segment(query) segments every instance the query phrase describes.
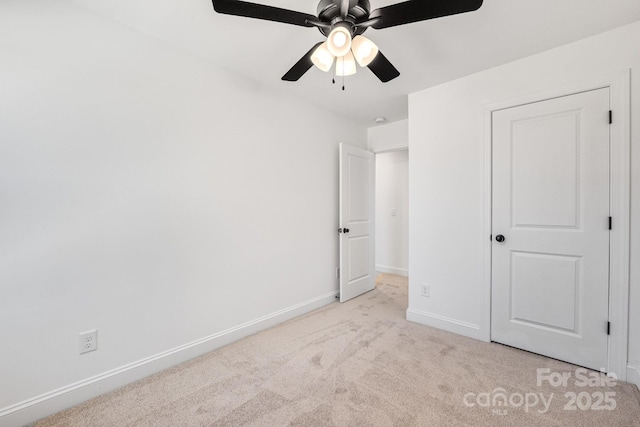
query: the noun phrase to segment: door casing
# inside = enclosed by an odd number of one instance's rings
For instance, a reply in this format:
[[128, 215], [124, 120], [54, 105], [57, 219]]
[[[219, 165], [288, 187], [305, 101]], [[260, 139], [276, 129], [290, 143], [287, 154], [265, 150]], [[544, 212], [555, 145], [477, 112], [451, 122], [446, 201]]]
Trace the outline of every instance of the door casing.
[[615, 374], [620, 380], [626, 380], [627, 364], [628, 334], [630, 203], [630, 70], [627, 69], [589, 78], [578, 78], [575, 84], [522, 96], [501, 102], [484, 105], [485, 142], [483, 160], [484, 181], [483, 236], [483, 279], [482, 316], [480, 328], [480, 338], [489, 343], [491, 339], [491, 254], [492, 244], [490, 240], [492, 220], [492, 115], [494, 111], [601, 88], [610, 88], [610, 103], [613, 113], [613, 122], [610, 126], [611, 153], [610, 162], [610, 204], [613, 223], [610, 238], [610, 273], [609, 308], [611, 327], [608, 348], [608, 361], [607, 372]]

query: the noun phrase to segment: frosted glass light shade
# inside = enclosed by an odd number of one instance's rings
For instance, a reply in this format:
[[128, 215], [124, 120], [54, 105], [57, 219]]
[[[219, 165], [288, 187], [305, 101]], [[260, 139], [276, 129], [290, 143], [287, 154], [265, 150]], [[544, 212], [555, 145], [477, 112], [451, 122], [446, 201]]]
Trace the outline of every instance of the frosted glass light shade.
[[373, 61], [377, 55], [379, 50], [377, 46], [370, 40], [365, 37], [358, 35], [353, 39], [351, 49], [356, 60], [360, 66], [365, 67], [369, 65]]
[[333, 56], [337, 57], [341, 57], [345, 55], [350, 51], [351, 47], [351, 33], [346, 27], [342, 26], [336, 26], [329, 35], [327, 39], [327, 47], [329, 51]]
[[347, 76], [352, 75], [356, 73], [356, 63], [353, 54], [349, 52], [342, 57], [337, 58], [336, 63], [336, 76]]
[[314, 65], [324, 72], [328, 72], [331, 68], [334, 61], [334, 57], [327, 48], [327, 42], [324, 42], [315, 50], [311, 56], [311, 60]]

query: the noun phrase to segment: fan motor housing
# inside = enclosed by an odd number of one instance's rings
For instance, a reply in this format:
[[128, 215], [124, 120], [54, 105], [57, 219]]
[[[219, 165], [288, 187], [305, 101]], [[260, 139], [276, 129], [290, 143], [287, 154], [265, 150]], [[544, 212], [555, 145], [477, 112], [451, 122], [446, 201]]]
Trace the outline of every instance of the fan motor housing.
[[[369, 0], [357, 0], [356, 4], [349, 9], [347, 17], [343, 19], [340, 14], [340, 6], [333, 0], [321, 0], [318, 5], [317, 14], [320, 21], [328, 23], [332, 25], [342, 22], [347, 22], [352, 29], [352, 36], [362, 34], [368, 27], [358, 27], [354, 24], [357, 22], [361, 22], [369, 18], [370, 10], [370, 4]], [[328, 28], [318, 27], [321, 33], [327, 37], [331, 30]]]

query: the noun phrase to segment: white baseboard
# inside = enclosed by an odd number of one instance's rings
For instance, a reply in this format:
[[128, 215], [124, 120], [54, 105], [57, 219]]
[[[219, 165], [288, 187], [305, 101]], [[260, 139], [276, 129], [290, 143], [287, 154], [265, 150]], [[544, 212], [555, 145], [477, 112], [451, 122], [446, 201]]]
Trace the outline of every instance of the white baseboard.
[[78, 404], [168, 368], [224, 346], [243, 338], [314, 310], [335, 301], [335, 296], [339, 293], [335, 291], [253, 320], [234, 327], [166, 351], [95, 376], [4, 408], [0, 408], [0, 427], [19, 427]]
[[406, 313], [407, 320], [410, 321], [450, 332], [461, 335], [480, 340], [482, 339], [479, 325], [473, 324], [466, 322], [414, 309], [409, 308]]
[[408, 269], [377, 264], [375, 267], [376, 272], [392, 274], [408, 277], [409, 272]]
[[628, 363], [627, 368], [627, 373], [626, 380], [627, 382], [635, 384], [639, 389], [640, 387], [640, 366], [636, 366]]

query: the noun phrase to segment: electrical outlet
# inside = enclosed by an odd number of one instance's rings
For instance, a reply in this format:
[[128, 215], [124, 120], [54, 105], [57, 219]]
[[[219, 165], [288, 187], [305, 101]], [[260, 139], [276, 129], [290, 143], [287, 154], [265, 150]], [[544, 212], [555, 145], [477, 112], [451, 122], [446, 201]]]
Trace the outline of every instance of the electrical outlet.
[[430, 297], [430, 285], [425, 283], [424, 283], [422, 284], [421, 285], [421, 296], [426, 297]]
[[391, 216], [396, 216], [396, 209], [394, 208], [392, 208], [390, 212], [391, 214]]
[[90, 330], [79, 334], [79, 348], [80, 354], [82, 354], [93, 351], [97, 350], [97, 331], [95, 328], [94, 330]]

